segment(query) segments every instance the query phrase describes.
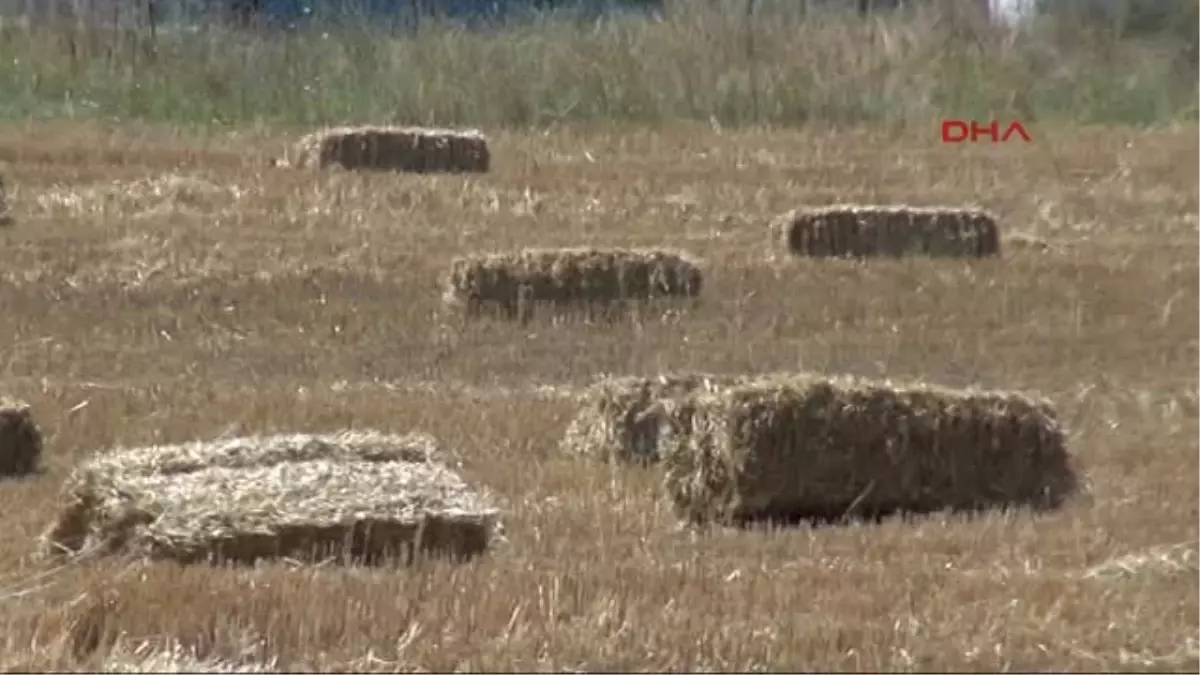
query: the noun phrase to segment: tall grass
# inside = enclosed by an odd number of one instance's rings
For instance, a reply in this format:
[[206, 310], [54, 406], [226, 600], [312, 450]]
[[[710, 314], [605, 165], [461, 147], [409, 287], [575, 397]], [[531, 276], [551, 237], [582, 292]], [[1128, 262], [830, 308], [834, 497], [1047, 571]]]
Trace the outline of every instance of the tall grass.
[[926, 124], [945, 117], [1147, 125], [1197, 117], [1197, 64], [1180, 32], [1130, 40], [1046, 20], [1021, 31], [956, 25], [935, 12], [904, 12], [865, 20], [845, 13], [799, 11], [800, 3], [760, 0], [753, 16], [746, 15], [745, 1], [694, 2], [670, 4], [665, 21], [622, 15], [588, 23], [549, 15], [498, 30], [473, 32], [426, 22], [415, 34], [394, 34], [365, 22], [335, 29], [303, 28], [289, 32], [254, 32], [211, 25], [195, 31], [161, 26], [152, 41], [147, 31], [82, 31], [76, 26], [6, 26], [0, 30], [0, 120], [33, 117], [96, 117], [190, 125], [298, 124], [377, 122], [525, 127], [572, 121], [660, 122], [678, 119], [715, 120], [723, 124]]

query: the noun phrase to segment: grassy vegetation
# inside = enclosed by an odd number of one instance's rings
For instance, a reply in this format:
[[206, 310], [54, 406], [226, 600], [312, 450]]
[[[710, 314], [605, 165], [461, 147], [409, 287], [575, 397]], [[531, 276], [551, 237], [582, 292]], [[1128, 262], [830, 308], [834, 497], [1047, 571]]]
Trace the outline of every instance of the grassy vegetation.
[[1047, 19], [1016, 35], [1002, 29], [965, 29], [937, 12], [900, 13], [864, 21], [846, 13], [801, 13], [794, 2], [763, 0], [749, 20], [742, 1], [672, 3], [668, 21], [656, 22], [634, 15], [589, 24], [551, 16], [499, 31], [471, 32], [425, 22], [415, 36], [397, 36], [364, 22], [356, 27], [261, 34], [212, 26], [193, 33], [163, 28], [152, 43], [146, 31], [81, 33], [73, 28], [5, 29], [0, 44], [0, 118], [93, 118], [164, 122], [176, 125], [315, 124], [371, 121], [509, 127], [544, 126], [573, 121], [659, 123], [677, 119], [716, 120], [722, 124], [924, 125], [944, 117], [1148, 125], [1196, 117], [1197, 71], [1194, 34], [1176, 29], [1121, 39], [1091, 24]]

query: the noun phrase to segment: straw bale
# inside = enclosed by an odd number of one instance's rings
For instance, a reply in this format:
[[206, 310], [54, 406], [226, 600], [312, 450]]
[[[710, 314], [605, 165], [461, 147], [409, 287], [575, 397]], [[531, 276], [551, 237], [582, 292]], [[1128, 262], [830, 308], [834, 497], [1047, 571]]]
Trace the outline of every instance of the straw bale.
[[40, 430], [32, 416], [30, 406], [25, 402], [0, 396], [0, 476], [18, 476], [27, 475], [37, 470], [43, 448], [43, 440]]
[[1004, 238], [1004, 246], [1006, 251], [1012, 251], [1042, 254], [1055, 252], [1056, 247], [1044, 238], [1032, 234], [1016, 232]]
[[0, 176], [0, 226], [8, 226], [14, 223], [9, 203], [8, 196], [3, 176]]
[[327, 436], [288, 435], [111, 451], [80, 466], [65, 484], [61, 511], [43, 536], [43, 555], [52, 556], [93, 551], [189, 562], [212, 561], [248, 562], [265, 558], [285, 557], [303, 560], [337, 557], [370, 564], [392, 556], [410, 560], [416, 552], [461, 559], [482, 553], [499, 535], [499, 514], [486, 495], [469, 488], [455, 472], [433, 459], [434, 441], [426, 435], [390, 436], [373, 432], [349, 432]]
[[785, 247], [794, 254], [815, 257], [851, 257], [856, 258], [916, 255], [935, 257], [987, 257], [1000, 255], [999, 229], [995, 218], [983, 210], [935, 207], [835, 205], [821, 208], [791, 211], [780, 218], [776, 225]]
[[698, 392], [709, 392], [749, 380], [751, 376], [720, 375], [696, 372], [664, 373], [653, 377], [630, 376], [602, 377], [580, 395], [581, 404], [575, 416], [568, 425], [560, 444], [560, 450], [566, 454], [594, 457], [603, 461], [616, 461], [650, 463], [659, 461], [658, 442], [663, 410], [659, 403], [664, 399]]
[[291, 158], [279, 163], [301, 168], [322, 169], [337, 166], [349, 170], [384, 170], [425, 173], [438, 172], [487, 172], [490, 168], [490, 153], [485, 135], [477, 130], [457, 130], [411, 127], [386, 127], [365, 126], [331, 128], [305, 135], [292, 147]]
[[537, 306], [548, 306], [558, 310], [583, 309], [590, 314], [597, 311], [609, 316], [633, 303], [667, 299], [697, 299], [703, 287], [703, 274], [698, 262], [685, 252], [650, 249], [590, 248], [531, 248], [511, 253], [484, 253], [455, 258], [444, 280], [444, 304], [473, 318], [486, 309], [511, 319], [529, 320]]
[[234, 660], [200, 656], [194, 648], [188, 648], [179, 642], [172, 640], [162, 644], [155, 644], [147, 640], [134, 644], [122, 635], [106, 655], [100, 668], [101, 673], [142, 674], [188, 673], [231, 674], [270, 673], [279, 671], [274, 660], [264, 661]]
[[372, 430], [348, 430], [330, 434], [284, 434], [186, 442], [180, 444], [118, 449], [94, 457], [86, 464], [92, 472], [148, 475], [159, 474], [189, 473], [215, 467], [237, 469], [268, 466], [288, 462], [314, 461], [413, 462], [440, 460], [440, 452], [434, 437], [421, 433], [394, 435]]
[[799, 375], [735, 385], [714, 393], [700, 393], [665, 401], [664, 428], [658, 445], [666, 468], [665, 486], [678, 514], [688, 520], [730, 522], [758, 519], [784, 520], [947, 510], [977, 510], [988, 507], [1029, 506], [1038, 509], [1055, 508], [1078, 488], [1062, 429], [1051, 403], [1019, 393], [953, 390], [922, 384], [903, 385], [854, 379]]

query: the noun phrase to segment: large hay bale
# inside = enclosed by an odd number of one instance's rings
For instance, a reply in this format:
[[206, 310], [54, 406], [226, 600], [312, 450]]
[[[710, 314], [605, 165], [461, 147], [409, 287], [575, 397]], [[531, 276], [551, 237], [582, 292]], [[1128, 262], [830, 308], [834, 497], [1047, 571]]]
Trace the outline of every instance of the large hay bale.
[[24, 402], [0, 396], [0, 476], [21, 476], [30, 474], [37, 470], [43, 448], [43, 441], [41, 433], [32, 416], [30, 406]]
[[1042, 237], [1027, 233], [1015, 232], [1005, 237], [1003, 243], [1005, 250], [1010, 252], [1040, 254], [1054, 253], [1058, 251], [1058, 247]]
[[880, 515], [900, 511], [975, 510], [989, 506], [1025, 505], [1040, 509], [1056, 507], [1078, 487], [1062, 431], [1051, 403], [1018, 393], [953, 390], [925, 385], [894, 386], [885, 382], [803, 375], [757, 381], [665, 401], [666, 420], [659, 446], [666, 469], [665, 487], [679, 515], [689, 520], [730, 522], [755, 519], [834, 518], [846, 515]]
[[0, 226], [8, 226], [14, 223], [9, 202], [8, 195], [3, 176], [0, 176]]
[[412, 127], [377, 127], [365, 126], [332, 128], [309, 134], [301, 138], [293, 147], [290, 158], [280, 164], [298, 167], [322, 169], [337, 166], [349, 170], [384, 170], [425, 173], [436, 172], [487, 172], [490, 167], [490, 153], [485, 135], [476, 130], [453, 130]]
[[508, 318], [530, 319], [536, 306], [550, 306], [557, 309], [585, 309], [590, 313], [598, 309], [607, 314], [633, 303], [669, 298], [697, 298], [702, 290], [703, 274], [698, 262], [684, 252], [649, 249], [589, 248], [531, 248], [512, 253], [486, 253], [454, 258], [444, 281], [445, 291], [443, 299], [446, 306], [463, 312], [470, 317], [477, 316], [485, 309], [495, 311]]
[[581, 404], [575, 416], [568, 425], [559, 446], [561, 451], [567, 454], [593, 457], [601, 460], [651, 463], [659, 460], [658, 441], [663, 409], [659, 403], [664, 399], [698, 392], [713, 392], [721, 388], [746, 381], [752, 377], [690, 372], [662, 374], [650, 377], [632, 376], [602, 377], [580, 395]]
[[303, 560], [338, 558], [368, 563], [395, 556], [410, 559], [417, 552], [460, 559], [482, 553], [499, 534], [499, 514], [486, 495], [470, 489], [456, 473], [434, 459], [435, 441], [426, 435], [390, 436], [372, 432], [346, 432], [332, 435], [284, 435], [115, 451], [98, 456], [79, 467], [65, 484], [61, 511], [43, 536], [42, 554], [51, 557], [94, 551], [184, 562], [215, 561], [248, 562], [260, 559], [285, 557]]
[[794, 254], [815, 257], [864, 257], [920, 255], [935, 257], [987, 257], [1000, 255], [999, 229], [994, 216], [982, 210], [950, 208], [927, 208], [904, 206], [835, 205], [822, 208], [790, 211], [774, 224], [786, 248]]

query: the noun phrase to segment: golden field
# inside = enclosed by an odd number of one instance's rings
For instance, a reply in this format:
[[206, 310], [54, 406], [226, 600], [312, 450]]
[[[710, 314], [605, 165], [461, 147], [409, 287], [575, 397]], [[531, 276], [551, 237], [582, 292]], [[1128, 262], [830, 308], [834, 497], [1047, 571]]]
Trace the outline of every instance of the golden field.
[[[843, 671], [1189, 671], [1200, 667], [1198, 556], [1198, 135], [1195, 125], [1154, 132], [1032, 129], [1034, 144], [941, 146], [935, 129], [901, 135], [787, 131], [726, 131], [707, 125], [490, 134], [494, 169], [476, 176], [322, 173], [269, 168], [291, 137], [246, 133], [201, 137], [93, 124], [38, 123], [0, 129], [0, 162], [16, 223], [0, 231], [0, 392], [28, 400], [46, 436], [45, 474], [0, 483], [0, 662], [6, 670], [187, 667], [186, 657], [214, 667], [380, 671], [820, 670]], [[802, 370], [1036, 391], [1057, 404], [1089, 491], [1057, 513], [927, 517], [848, 526], [696, 532], [680, 529], [662, 500], [656, 472], [563, 457], [556, 448], [575, 406], [566, 395], [603, 373], [640, 375], [687, 368], [726, 373]], [[48, 569], [28, 558], [73, 464], [94, 450], [233, 435], [349, 428], [430, 432], [463, 460], [462, 474], [503, 501], [507, 544], [468, 565], [429, 561], [411, 568], [274, 565], [235, 569], [99, 560]], [[431, 323], [440, 302], [439, 277], [454, 256], [475, 251], [585, 244], [683, 248], [705, 260], [704, 300], [696, 310], [595, 325], [580, 322], [480, 323], [449, 346]], [[1003, 236], [1026, 235], [996, 260], [791, 260], [770, 236], [768, 222], [789, 208], [840, 202], [979, 205], [999, 215]]]

